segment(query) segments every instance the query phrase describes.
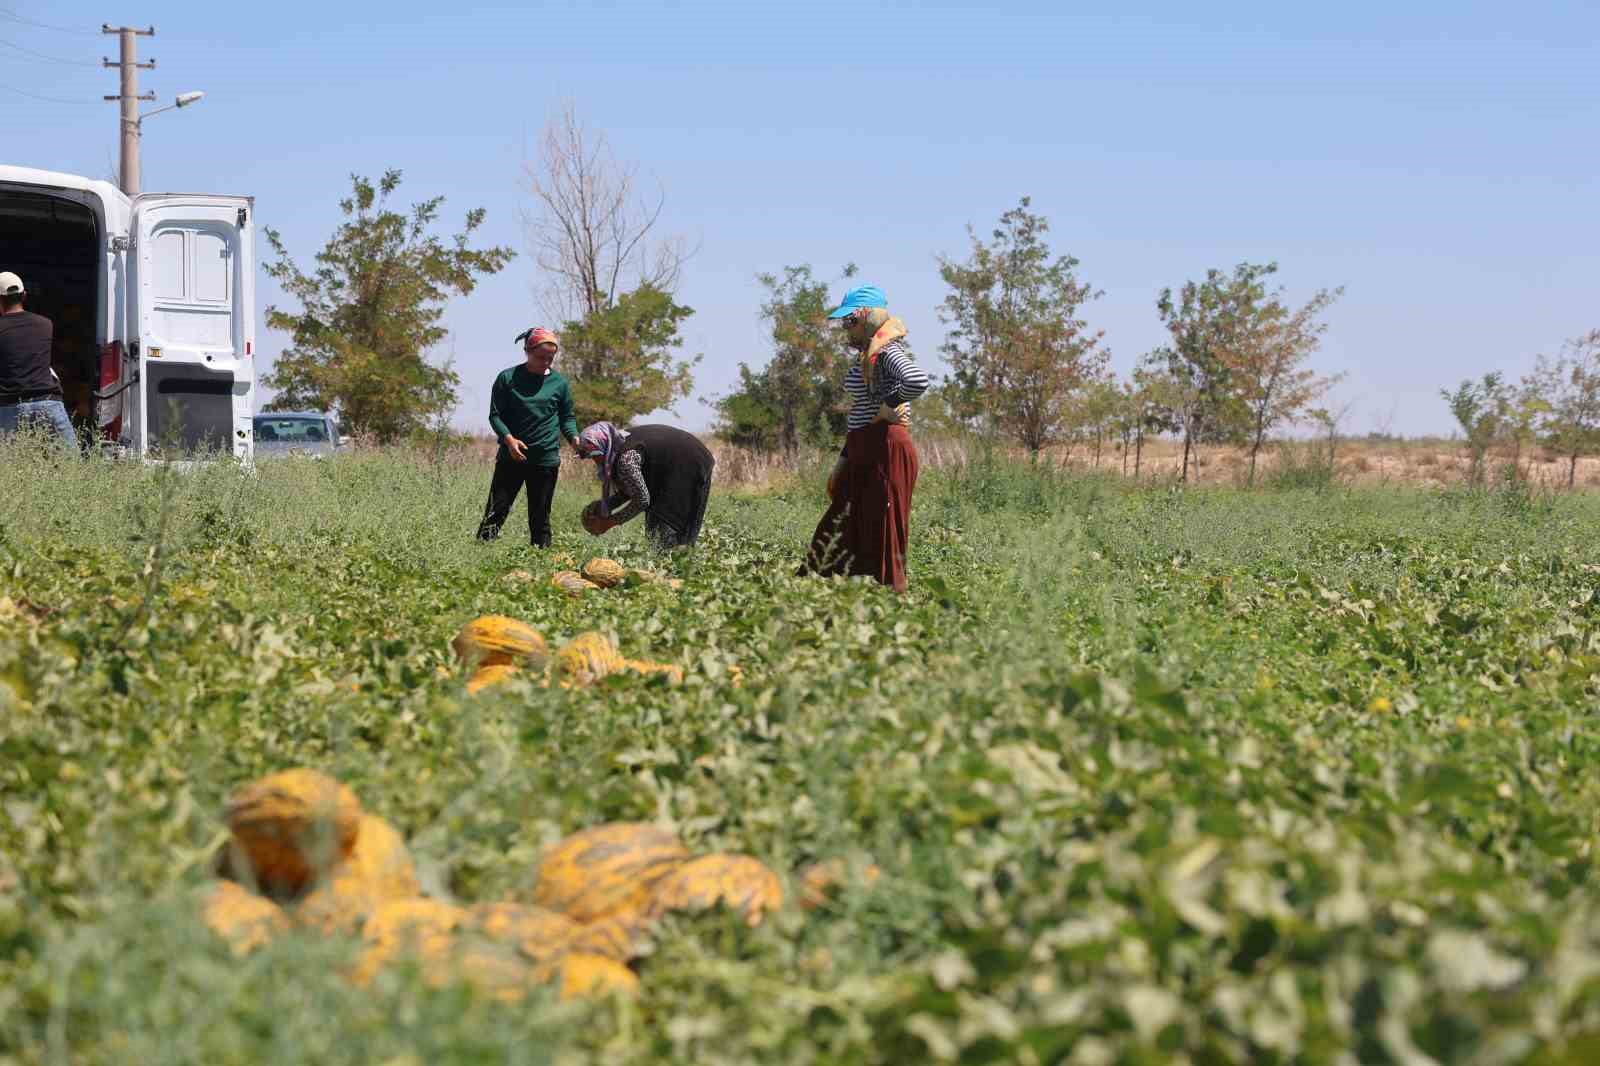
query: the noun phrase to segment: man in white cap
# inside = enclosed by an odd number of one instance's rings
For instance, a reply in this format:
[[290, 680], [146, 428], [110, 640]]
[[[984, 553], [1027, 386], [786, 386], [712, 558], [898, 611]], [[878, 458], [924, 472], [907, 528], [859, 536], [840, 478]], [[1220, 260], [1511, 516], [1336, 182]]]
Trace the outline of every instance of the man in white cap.
[[77, 439], [63, 401], [62, 384], [50, 365], [54, 330], [51, 320], [23, 309], [26, 292], [21, 278], [10, 272], [0, 272], [0, 435], [8, 435], [22, 428], [36, 428], [54, 434], [68, 450], [77, 450]]

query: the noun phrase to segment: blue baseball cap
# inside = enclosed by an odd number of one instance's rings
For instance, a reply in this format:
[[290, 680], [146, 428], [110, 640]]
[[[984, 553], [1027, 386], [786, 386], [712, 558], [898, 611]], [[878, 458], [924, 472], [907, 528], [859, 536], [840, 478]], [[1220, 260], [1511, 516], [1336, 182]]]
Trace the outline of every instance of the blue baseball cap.
[[829, 314], [829, 319], [837, 319], [845, 317], [856, 310], [864, 308], [887, 308], [887, 299], [880, 288], [870, 285], [864, 285], [849, 290], [838, 307]]

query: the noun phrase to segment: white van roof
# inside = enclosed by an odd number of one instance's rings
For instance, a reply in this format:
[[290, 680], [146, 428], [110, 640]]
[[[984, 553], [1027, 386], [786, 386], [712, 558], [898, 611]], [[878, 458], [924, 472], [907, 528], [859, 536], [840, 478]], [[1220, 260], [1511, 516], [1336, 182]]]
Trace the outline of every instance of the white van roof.
[[82, 176], [33, 168], [0, 164], [0, 182], [8, 182], [42, 186], [79, 191], [93, 192], [104, 198], [128, 202], [128, 197], [113, 183]]

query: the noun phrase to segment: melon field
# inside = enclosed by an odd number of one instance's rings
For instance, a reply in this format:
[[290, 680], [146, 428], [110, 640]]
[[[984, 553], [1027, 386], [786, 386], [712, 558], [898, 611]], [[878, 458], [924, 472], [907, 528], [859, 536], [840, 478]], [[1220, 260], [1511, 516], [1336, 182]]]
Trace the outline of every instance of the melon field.
[[[575, 1063], [1579, 1064], [1600, 1061], [1600, 594], [1600, 498], [1402, 489], [1250, 492], [1131, 485], [995, 463], [924, 475], [914, 506], [909, 594], [793, 574], [822, 504], [821, 477], [759, 495], [717, 490], [696, 551], [654, 558], [633, 525], [590, 539], [577, 522], [593, 481], [562, 483], [552, 552], [527, 548], [521, 500], [498, 543], [473, 541], [489, 467], [461, 456], [372, 453], [181, 473], [96, 462], [62, 464], [15, 446], [0, 457], [0, 1063], [388, 1064]], [[201, 920], [230, 793], [260, 776], [298, 766], [332, 775], [404, 836], [423, 895], [453, 904], [529, 899], [544, 851], [569, 833], [607, 822], [651, 822], [675, 832], [689, 852], [754, 855], [784, 882], [784, 903], [754, 926], [726, 907], [664, 916], [631, 962], [637, 993], [566, 998], [542, 984], [511, 1000], [403, 960], [361, 985], [348, 977], [362, 938], [294, 928], [238, 954]], [[555, 645], [597, 629], [630, 658], [679, 666], [683, 676], [623, 674], [565, 688], [526, 672], [472, 694], [450, 642], [465, 622], [492, 613], [522, 620]], [[567, 594], [549, 579], [600, 555], [681, 580]], [[801, 907], [797, 871], [832, 859], [844, 873], [820, 906]]]

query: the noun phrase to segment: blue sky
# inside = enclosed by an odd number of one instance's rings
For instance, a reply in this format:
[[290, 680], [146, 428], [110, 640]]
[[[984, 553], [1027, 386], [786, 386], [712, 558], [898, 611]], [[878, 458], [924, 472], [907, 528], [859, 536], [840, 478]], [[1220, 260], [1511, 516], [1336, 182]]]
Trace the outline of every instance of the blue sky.
[[[205, 102], [145, 124], [144, 187], [254, 194], [258, 220], [279, 229], [298, 258], [308, 262], [334, 226], [350, 173], [403, 169], [407, 200], [443, 193], [452, 222], [473, 205], [487, 208], [486, 238], [524, 254], [448, 312], [455, 362], [464, 379], [458, 425], [483, 426], [491, 376], [519, 358], [510, 338], [535, 320], [536, 268], [523, 240], [521, 166], [545, 122], [566, 100], [667, 191], [666, 226], [699, 244], [679, 294], [693, 308], [684, 352], [701, 355], [696, 396], [665, 418], [698, 429], [742, 362], [765, 359], [756, 273], [807, 262], [829, 278], [847, 261], [887, 291], [923, 360], [938, 368], [938, 254], [964, 254], [968, 222], [983, 232], [1024, 194], [1051, 220], [1053, 241], [1105, 295], [1086, 310], [1123, 372], [1164, 337], [1153, 304], [1160, 288], [1242, 260], [1275, 260], [1292, 298], [1343, 284], [1317, 367], [1348, 375], [1337, 396], [1352, 403], [1351, 430], [1449, 431], [1438, 387], [1496, 368], [1517, 376], [1567, 338], [1600, 325], [1600, 112], [1594, 69], [1600, 5], [1585, 3], [1110, 4], [979, 4], [471, 3], [222, 4], [148, 0], [140, 5], [0, 0], [0, 41], [81, 66], [0, 48], [0, 100], [11, 112], [4, 162], [113, 177], [116, 155], [115, 72], [97, 68], [116, 43], [96, 30], [109, 17], [158, 28], [140, 48], [159, 62], [142, 80], [166, 102], [178, 91], [204, 89]], [[261, 353], [270, 359], [283, 339], [262, 329]], [[13, 89], [80, 102], [33, 101]], [[281, 297], [262, 277], [262, 305]]]

